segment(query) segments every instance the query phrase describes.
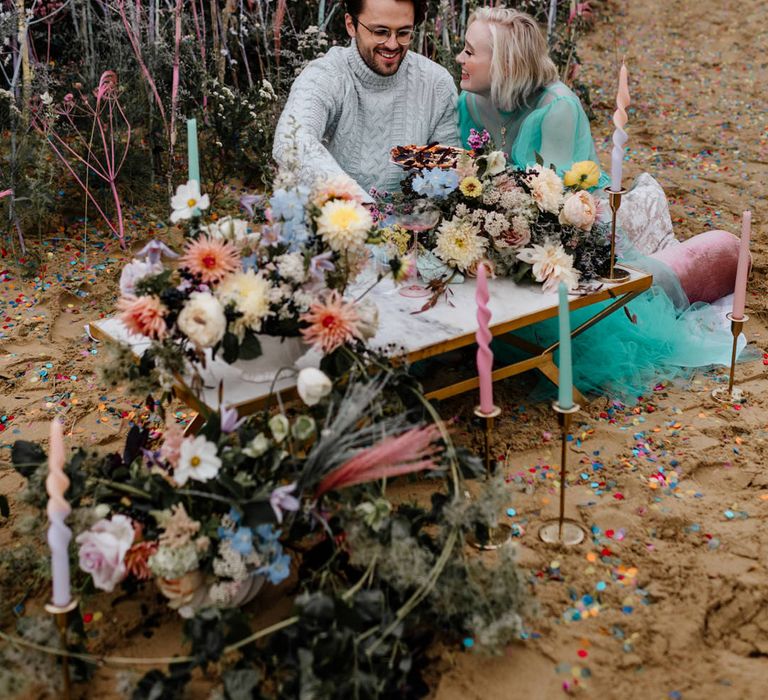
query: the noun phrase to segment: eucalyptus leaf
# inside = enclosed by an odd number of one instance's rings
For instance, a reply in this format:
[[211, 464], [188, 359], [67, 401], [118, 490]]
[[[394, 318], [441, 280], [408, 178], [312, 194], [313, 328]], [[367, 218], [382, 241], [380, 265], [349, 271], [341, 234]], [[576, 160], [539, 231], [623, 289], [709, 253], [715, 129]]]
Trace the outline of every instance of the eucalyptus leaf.
[[47, 463], [47, 456], [43, 449], [36, 443], [23, 440], [18, 440], [13, 445], [11, 453], [11, 460], [13, 465], [20, 474], [28, 479], [41, 465]]
[[249, 331], [245, 335], [239, 350], [239, 359], [246, 360], [251, 360], [256, 359], [262, 355], [262, 348], [259, 338], [253, 333]]
[[453, 270], [450, 266], [445, 263], [436, 255], [431, 251], [421, 251], [417, 257], [417, 269], [423, 280], [430, 281], [442, 279], [449, 276], [454, 273], [450, 283], [455, 284], [463, 283], [465, 279], [463, 275]]
[[261, 680], [261, 675], [257, 669], [234, 669], [226, 671], [222, 674], [222, 678], [224, 686], [225, 696], [226, 700], [251, 700], [255, 691]]
[[222, 343], [223, 354], [222, 356], [225, 362], [231, 364], [238, 360], [239, 354], [238, 340], [236, 335], [230, 332], [226, 332], [223, 338]]

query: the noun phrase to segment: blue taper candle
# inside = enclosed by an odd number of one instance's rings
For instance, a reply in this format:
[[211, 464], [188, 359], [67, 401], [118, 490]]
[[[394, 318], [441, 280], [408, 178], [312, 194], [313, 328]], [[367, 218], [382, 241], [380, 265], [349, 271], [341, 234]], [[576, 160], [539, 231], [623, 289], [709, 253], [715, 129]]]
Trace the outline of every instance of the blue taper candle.
[[573, 389], [572, 366], [570, 319], [568, 301], [568, 291], [566, 285], [561, 282], [558, 289], [559, 295], [559, 350], [560, 354], [559, 371], [558, 403], [561, 409], [569, 409], [573, 407]]
[[198, 145], [197, 126], [196, 119], [192, 118], [187, 120], [188, 165], [188, 180], [195, 180], [202, 187], [200, 180], [199, 159]]

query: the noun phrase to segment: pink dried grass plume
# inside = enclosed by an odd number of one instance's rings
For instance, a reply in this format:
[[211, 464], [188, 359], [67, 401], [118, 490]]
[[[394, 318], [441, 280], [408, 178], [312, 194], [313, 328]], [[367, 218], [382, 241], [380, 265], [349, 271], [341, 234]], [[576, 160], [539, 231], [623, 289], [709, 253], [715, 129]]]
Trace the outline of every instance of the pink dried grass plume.
[[387, 477], [393, 477], [409, 473], [437, 468], [436, 458], [444, 449], [436, 443], [441, 433], [436, 425], [429, 426], [412, 429], [398, 436], [388, 437], [372, 447], [362, 450], [326, 476], [319, 484], [315, 495], [318, 497], [330, 490], [342, 488]]
[[329, 354], [344, 344], [356, 338], [363, 339], [358, 324], [360, 319], [354, 303], [345, 301], [338, 292], [334, 290], [323, 301], [312, 304], [307, 312], [299, 318], [310, 325], [301, 331], [306, 341], [320, 348], [324, 354]]
[[203, 283], [208, 284], [217, 282], [227, 275], [240, 268], [241, 262], [237, 249], [230, 243], [214, 239], [207, 236], [202, 236], [196, 240], [188, 242], [184, 255], [180, 258], [180, 265], [188, 269], [191, 273], [199, 275]]
[[127, 296], [119, 299], [117, 307], [120, 312], [120, 318], [130, 332], [148, 337], [155, 340], [163, 340], [167, 335], [168, 331], [165, 319], [168, 310], [156, 296]]

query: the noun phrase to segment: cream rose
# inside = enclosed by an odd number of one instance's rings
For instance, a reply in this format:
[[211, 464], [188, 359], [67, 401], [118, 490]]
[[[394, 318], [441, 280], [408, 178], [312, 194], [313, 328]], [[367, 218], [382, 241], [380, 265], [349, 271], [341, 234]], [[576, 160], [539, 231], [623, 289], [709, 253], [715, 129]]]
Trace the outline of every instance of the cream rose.
[[209, 348], [214, 346], [223, 338], [226, 328], [226, 320], [222, 305], [212, 294], [205, 292], [193, 292], [189, 300], [179, 315], [177, 322], [180, 330], [199, 348]]
[[571, 195], [565, 201], [559, 216], [560, 223], [564, 225], [569, 225], [587, 231], [591, 230], [596, 218], [597, 212], [596, 202], [593, 196], [589, 192], [581, 190]]
[[95, 587], [110, 593], [127, 575], [125, 557], [133, 542], [135, 534], [131, 520], [123, 515], [114, 515], [111, 520], [104, 519], [97, 522], [87, 531], [80, 534], [75, 540], [79, 547], [79, 564], [81, 569], [92, 577]]
[[549, 169], [539, 166], [535, 166], [535, 173], [528, 178], [528, 182], [531, 189], [533, 198], [540, 210], [549, 212], [558, 215], [563, 196], [563, 183], [557, 173]]

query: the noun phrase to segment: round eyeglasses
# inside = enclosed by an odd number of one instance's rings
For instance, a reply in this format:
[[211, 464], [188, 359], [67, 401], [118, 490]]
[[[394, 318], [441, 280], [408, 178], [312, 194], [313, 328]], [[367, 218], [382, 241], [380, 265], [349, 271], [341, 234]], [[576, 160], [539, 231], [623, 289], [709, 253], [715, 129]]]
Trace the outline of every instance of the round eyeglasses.
[[393, 33], [398, 44], [402, 46], [406, 46], [410, 44], [413, 38], [415, 32], [414, 28], [394, 30], [384, 27], [378, 27], [373, 29], [369, 27], [357, 18], [355, 18], [357, 22], [365, 28], [373, 37], [376, 44], [379, 45], [385, 44], [390, 38]]

